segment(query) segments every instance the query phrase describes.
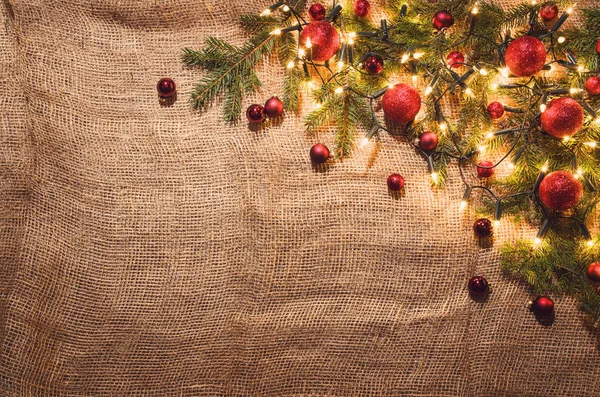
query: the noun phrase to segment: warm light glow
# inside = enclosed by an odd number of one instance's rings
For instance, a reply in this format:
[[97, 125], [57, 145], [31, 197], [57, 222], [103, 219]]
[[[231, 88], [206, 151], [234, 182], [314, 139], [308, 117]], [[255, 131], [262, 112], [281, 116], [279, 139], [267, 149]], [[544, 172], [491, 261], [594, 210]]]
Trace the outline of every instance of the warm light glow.
[[467, 94], [469, 96], [474, 97], [474, 95], [473, 91], [469, 88], [467, 87], [465, 90], [465, 94]]
[[271, 13], [270, 9], [266, 9], [259, 15], [263, 16], [267, 16], [271, 14]]
[[339, 94], [343, 93], [344, 90], [343, 87], [337, 87], [334, 92], [339, 95]]
[[414, 59], [418, 59], [422, 57], [425, 54], [422, 52], [416, 52], [418, 53], [414, 53], [413, 56]]
[[543, 113], [546, 109], [547, 108], [546, 104], [541, 104], [540, 107], [540, 111]]
[[494, 227], [497, 228], [500, 226], [501, 222], [500, 220], [495, 220], [494, 223]]
[[417, 75], [412, 75], [412, 78], [411, 76], [413, 83], [415, 83], [417, 82]]
[[486, 146], [484, 145], [482, 145], [478, 147], [478, 152], [482, 154], [485, 153], [486, 149]]
[[401, 59], [401, 63], [406, 63], [404, 62], [408, 61], [409, 57], [409, 55], [407, 54], [403, 54]]
[[274, 35], [280, 35], [281, 33], [281, 29], [277, 29], [273, 31], [269, 34]]
[[435, 183], [433, 184], [438, 184], [439, 182], [439, 174], [436, 172], [432, 172], [431, 175], [432, 181]]
[[585, 142], [584, 144], [592, 148], [596, 148], [597, 144], [597, 142]]
[[388, 84], [388, 88], [392, 88], [398, 83], [393, 82], [389, 82]]
[[356, 36], [356, 32], [349, 32], [348, 35], [349, 38], [355, 38]]
[[314, 82], [310, 81], [308, 83], [308, 89], [312, 91], [313, 89], [314, 91], [315, 86]]
[[311, 38], [307, 38], [305, 46], [307, 49], [312, 48], [312, 43], [310, 39]]
[[496, 91], [498, 88], [499, 87], [497, 83], [492, 83], [490, 86], [490, 88], [491, 90]]
[[352, 46], [353, 44], [354, 46], [354, 39], [351, 37], [350, 36], [347, 40], [348, 45]]
[[563, 36], [560, 36], [557, 41], [558, 41], [559, 44], [561, 44], [565, 42], [566, 40], [567, 39]]
[[283, 10], [285, 12], [289, 12], [290, 10], [289, 6], [288, 5], [284, 5]]
[[585, 71], [585, 70], [584, 66], [580, 65], [577, 67], [577, 71], [580, 72], [580, 73]]
[[290, 69], [294, 68], [295, 64], [295, 62], [294, 61], [290, 61], [287, 65], [287, 68]]
[[495, 136], [493, 132], [489, 132], [486, 134], [486, 138], [489, 139], [493, 139]]
[[445, 132], [447, 129], [447, 124], [443, 122], [439, 124], [439, 129], [443, 132]]
[[536, 5], [537, 3], [537, 1], [536, 0], [532, 0], [531, 3], [532, 5]]
[[536, 248], [540, 246], [542, 242], [542, 241], [539, 237], [535, 237], [533, 241], [533, 247]]
[[569, 91], [571, 95], [574, 95], [582, 91], [582, 89], [574, 87], [571, 87]]
[[298, 52], [299, 57], [304, 57], [306, 54], [304, 49], [300, 48], [299, 47]]
[[568, 136], [564, 136], [563, 139], [564, 142], [568, 142], [570, 139], [570, 137]]
[[487, 70], [483, 68], [481, 68], [480, 70], [479, 68], [479, 73], [484, 76], [487, 76], [488, 74]]
[[594, 240], [588, 240], [586, 243], [588, 247], [593, 247], [595, 243]]
[[512, 162], [508, 162], [508, 167], [511, 171], [512, 170], [515, 168], [515, 164]]
[[474, 6], [471, 11], [472, 14], [474, 15], [478, 14], [479, 10], [477, 6]]
[[548, 171], [548, 162], [545, 162], [543, 166], [542, 165], [541, 170], [544, 174], [545, 173]]
[[509, 69], [507, 67], [503, 67], [505, 68], [500, 69], [500, 72], [503, 77], [508, 78], [509, 76]]
[[433, 89], [431, 86], [428, 86], [425, 91], [425, 96], [426, 96], [430, 95]]
[[322, 106], [322, 104], [320, 103], [315, 103], [314, 106], [315, 109], [320, 109]]
[[598, 124], [600, 124], [600, 117], [599, 117], [595, 119], [595, 122]]
[[344, 63], [343, 61], [339, 61], [338, 64], [338, 68], [341, 69], [344, 67]]
[[361, 141], [359, 146], [360, 148], [364, 148], [369, 142], [369, 139], [367, 137], [363, 137]]
[[572, 14], [574, 10], [573, 10], [575, 6], [575, 4], [573, 5], [572, 6], [567, 8], [567, 11], [566, 9], [567, 14]]
[[460, 204], [459, 205], [459, 212], [461, 212], [465, 210], [468, 205], [467, 201], [465, 200], [461, 200]]

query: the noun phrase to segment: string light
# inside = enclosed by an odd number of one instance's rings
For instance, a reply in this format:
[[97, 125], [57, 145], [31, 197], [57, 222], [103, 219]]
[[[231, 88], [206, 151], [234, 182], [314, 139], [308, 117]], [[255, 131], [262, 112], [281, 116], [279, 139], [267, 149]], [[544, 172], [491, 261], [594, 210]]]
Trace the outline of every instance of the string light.
[[584, 144], [592, 148], [596, 148], [597, 146], [597, 142], [593, 141], [591, 142], [585, 142]]
[[542, 239], [538, 237], [535, 237], [533, 241], [533, 247], [534, 249], [539, 247], [542, 243]]
[[413, 74], [411, 77], [413, 82], [416, 83], [417, 81], [417, 75]]
[[465, 94], [466, 94], [471, 97], [474, 97], [474, 94], [472, 90], [468, 87], [465, 90]]
[[290, 61], [289, 63], [288, 61], [287, 68], [290, 69], [291, 69], [295, 67], [295, 63], [294, 61]]
[[306, 53], [304, 49], [303, 48], [299, 48], [298, 51], [299, 58], [300, 57], [305, 57]]
[[563, 36], [560, 36], [557, 41], [558, 41], [559, 44], [561, 44], [565, 42], [566, 40], [567, 39]]
[[546, 161], [541, 168], [541, 171], [542, 173], [546, 173], [548, 171], [549, 167], [548, 161]]
[[370, 141], [367, 137], [363, 137], [365, 138], [362, 138], [359, 146], [360, 148], [364, 148], [369, 142]]
[[427, 86], [425, 90], [425, 96], [426, 96], [430, 95], [433, 90], [434, 89], [430, 86]]
[[337, 87], [334, 92], [336, 93], [334, 94], [338, 94], [338, 95], [343, 93], [344, 89], [344, 88], [340, 86], [341, 87]]
[[493, 83], [490, 86], [490, 88], [492, 91], [496, 91], [498, 89], [498, 85], [497, 83]]
[[546, 104], [542, 103], [539, 108], [540, 108], [540, 112], [543, 112], [541, 113], [545, 112], [546, 108], [547, 108]]
[[501, 72], [502, 77], [507, 78], [509, 77], [509, 69], [506, 67], [500, 69], [500, 74]]
[[434, 184], [438, 184], [439, 182], [439, 174], [435, 171], [431, 173], [431, 178]]
[[414, 59], [418, 59], [422, 57], [425, 54], [422, 52], [416, 52], [418, 53], [414, 53], [413, 56]]
[[599, 117], [595, 119], [595, 122], [598, 124], [600, 124], [600, 117]]
[[488, 74], [487, 70], [485, 68], [481, 68], [480, 67], [479, 72], [482, 76], [487, 76]]
[[261, 12], [260, 16], [267, 16], [271, 14], [271, 10], [267, 8], [266, 10], [265, 8], [265, 10]]
[[276, 29], [269, 34], [273, 35], [280, 35], [281, 33], [281, 29]]
[[445, 132], [447, 129], [447, 124], [445, 122], [441, 122], [439, 125], [439, 129], [443, 132]]
[[581, 92], [582, 90], [581, 88], [573, 87], [572, 86], [569, 90], [569, 91], [571, 95], [575, 95]]
[[409, 55], [407, 54], [403, 54], [401, 58], [401, 63], [406, 63], [408, 61], [409, 57]]
[[568, 136], [564, 136], [563, 139], [564, 142], [568, 142], [570, 139], [570, 137]]
[[477, 6], [476, 4], [472, 9], [471, 12], [472, 15], [477, 15], [479, 11], [478, 7]]
[[289, 13], [290, 9], [288, 5], [284, 5], [283, 10], [283, 11], [287, 13], [288, 11]]
[[489, 132], [486, 134], [486, 138], [490, 140], [494, 138], [495, 136], [493, 132]]

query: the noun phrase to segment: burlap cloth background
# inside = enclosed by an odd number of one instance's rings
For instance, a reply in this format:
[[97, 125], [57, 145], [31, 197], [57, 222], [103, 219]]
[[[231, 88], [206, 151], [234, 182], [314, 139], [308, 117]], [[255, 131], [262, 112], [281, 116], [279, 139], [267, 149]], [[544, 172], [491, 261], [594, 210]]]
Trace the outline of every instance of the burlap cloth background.
[[[128, 0], [83, 1], [4, 0], [2, 11], [0, 182], [1, 337], [0, 396], [218, 396], [435, 396], [600, 396], [600, 360], [596, 336], [587, 331], [573, 299], [557, 298], [557, 319], [552, 327], [541, 326], [523, 306], [531, 296], [526, 288], [501, 276], [494, 248], [480, 249], [471, 233], [472, 216], [457, 213], [462, 187], [454, 171], [445, 190], [431, 191], [424, 161], [405, 143], [384, 135], [376, 164], [367, 170], [368, 150], [357, 152], [349, 161], [333, 163], [327, 172], [315, 172], [308, 163], [308, 149], [319, 140], [332, 145], [332, 136], [308, 137], [296, 117], [287, 116], [282, 124], [255, 134], [243, 123], [233, 126], [222, 123], [218, 106], [202, 116], [189, 109], [186, 97], [200, 73], [183, 68], [179, 59], [182, 46], [200, 47], [206, 35], [214, 34], [240, 44], [243, 39], [236, 22], [239, 14], [263, 9], [269, 1]], [[484, 274], [493, 285], [493, 293], [485, 304], [473, 302], [466, 292], [466, 280], [474, 273]], [[172, 76], [179, 84], [179, 100], [170, 108], [159, 106], [154, 85], [163, 76]], [[262, 68], [265, 89], [243, 105], [263, 101], [281, 88], [282, 73], [276, 64]], [[407, 178], [406, 195], [397, 201], [388, 195], [384, 179], [394, 170]], [[507, 224], [497, 232], [496, 247], [506, 239], [533, 235], [533, 230], [517, 231]]]

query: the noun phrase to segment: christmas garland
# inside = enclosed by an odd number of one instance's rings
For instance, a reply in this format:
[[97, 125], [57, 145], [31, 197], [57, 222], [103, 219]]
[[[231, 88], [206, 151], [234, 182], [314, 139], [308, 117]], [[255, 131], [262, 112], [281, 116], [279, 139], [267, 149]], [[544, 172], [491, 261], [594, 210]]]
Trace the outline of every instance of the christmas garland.
[[[531, 303], [531, 310], [542, 319], [554, 314], [554, 304], [548, 294], [567, 293], [577, 296], [593, 327], [600, 327], [600, 296], [595, 285], [600, 281], [600, 252], [587, 226], [597, 205], [597, 181], [600, 175], [595, 148], [600, 132], [600, 119], [596, 113], [600, 103], [600, 39], [600, 9], [580, 10], [586, 22], [575, 30], [563, 30], [564, 23], [575, 10], [567, 2], [520, 4], [506, 10], [491, 2], [465, 2], [460, 0], [388, 2], [382, 13], [388, 17], [373, 24], [369, 0], [335, 2], [329, 7], [312, 3], [305, 20], [305, 0], [288, 0], [275, 3], [257, 15], [242, 15], [241, 26], [252, 37], [240, 47], [210, 36], [202, 50], [183, 49], [183, 64], [203, 68], [206, 74], [192, 91], [192, 105], [199, 110], [211, 104], [216, 97], [223, 96], [223, 119], [234, 123], [241, 117], [243, 96], [257, 91], [262, 86], [255, 67], [275, 54], [286, 71], [282, 98], [272, 97], [263, 105], [251, 105], [245, 113], [250, 124], [281, 116], [285, 110], [301, 115], [302, 94], [311, 96], [312, 109], [303, 117], [307, 130], [334, 128], [336, 149], [332, 153], [323, 143], [312, 146], [309, 156], [316, 167], [333, 158], [344, 159], [356, 146], [365, 146], [383, 133], [404, 134], [426, 161], [434, 186], [444, 186], [449, 162], [456, 163], [466, 190], [459, 210], [465, 210], [474, 190], [485, 194], [484, 206], [474, 211], [483, 215], [473, 223], [474, 232], [482, 239], [490, 238], [502, 217], [508, 214], [540, 227], [535, 239], [505, 244], [501, 249], [501, 265], [506, 272], [527, 282], [538, 296]], [[474, 276], [467, 285], [472, 296], [487, 294], [489, 285], [483, 276]], [[387, 180], [390, 191], [402, 190], [405, 182], [401, 175], [393, 174]], [[500, 94], [508, 104], [487, 101], [490, 93]], [[510, 170], [509, 177], [493, 179], [496, 169]], [[413, 89], [417, 82], [426, 87], [422, 90]], [[472, 184], [470, 171], [480, 180]], [[357, 145], [359, 130], [366, 133]], [[493, 214], [493, 223], [484, 214]], [[499, 153], [497, 161], [489, 160]]]

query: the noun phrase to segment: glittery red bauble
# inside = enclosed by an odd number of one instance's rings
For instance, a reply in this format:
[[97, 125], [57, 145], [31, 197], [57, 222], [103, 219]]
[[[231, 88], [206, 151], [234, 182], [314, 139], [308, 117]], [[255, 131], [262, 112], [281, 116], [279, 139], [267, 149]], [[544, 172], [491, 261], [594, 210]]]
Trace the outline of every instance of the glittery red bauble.
[[403, 177], [401, 175], [397, 174], [391, 174], [387, 179], [387, 184], [388, 188], [392, 191], [397, 191], [401, 190], [404, 186], [405, 185], [405, 181]]
[[174, 81], [170, 78], [161, 78], [157, 84], [157, 90], [160, 97], [166, 98], [170, 97], [174, 95], [176, 91], [176, 86]]
[[362, 68], [368, 73], [373, 75], [378, 74], [383, 70], [383, 65], [384, 61], [381, 56], [374, 54], [376, 55], [371, 55], [366, 58], [362, 64]]
[[595, 262], [591, 264], [590, 264], [587, 269], [587, 275], [590, 280], [596, 282], [600, 282], [600, 262]]
[[454, 22], [453, 18], [449, 11], [444, 10], [440, 10], [434, 14], [432, 21], [433, 27], [438, 30], [440, 30], [444, 28], [448, 28], [452, 26]]
[[397, 123], [406, 123], [414, 119], [420, 110], [421, 104], [420, 94], [411, 86], [403, 84], [398, 84], [393, 87], [388, 89], [384, 95], [382, 101], [382, 106], [385, 116], [390, 120]]
[[487, 107], [488, 114], [489, 114], [492, 119], [498, 119], [502, 117], [504, 113], [505, 109], [503, 104], [499, 102], [491, 102]]
[[546, 109], [541, 116], [541, 124], [544, 131], [555, 138], [560, 138], [569, 137], [575, 134], [582, 128], [584, 116], [583, 109], [578, 102], [571, 98], [564, 97], [555, 99], [548, 103]]
[[356, 16], [363, 17], [367, 16], [370, 10], [370, 4], [368, 0], [356, 0], [354, 3], [354, 12]]
[[319, 21], [325, 19], [326, 14], [326, 10], [324, 6], [322, 4], [316, 3], [310, 6], [308, 13], [311, 20], [312, 21]]
[[486, 168], [494, 166], [493, 162], [485, 160], [478, 163], [477, 169], [477, 173], [479, 178], [488, 178], [493, 176], [494, 172], [494, 168]]
[[558, 6], [552, 3], [546, 3], [541, 7], [540, 12], [539, 12], [542, 19], [547, 22], [552, 20], [557, 17], [558, 13]]
[[311, 148], [310, 153], [310, 157], [312, 162], [316, 165], [321, 164], [325, 162], [329, 159], [330, 155], [329, 149], [324, 145], [319, 143], [320, 144], [316, 144]]
[[554, 305], [553, 300], [546, 296], [538, 296], [532, 303], [530, 309], [535, 315], [540, 316], [549, 316], [553, 314], [554, 309]]
[[300, 35], [300, 45], [305, 47], [307, 39], [310, 38], [312, 46], [312, 57], [314, 61], [323, 62], [329, 60], [338, 51], [340, 44], [339, 32], [327, 21], [314, 21], [305, 26]]
[[264, 108], [265, 108], [266, 115], [271, 118], [275, 118], [280, 116], [282, 115], [284, 111], [284, 107], [283, 102], [277, 97], [275, 96], [266, 101]]
[[545, 176], [539, 187], [539, 197], [543, 204], [547, 207], [554, 210], [567, 210], [575, 206], [581, 198], [583, 193], [583, 189], [581, 184], [571, 173], [564, 171], [555, 171]]
[[510, 71], [516, 76], [531, 76], [540, 71], [544, 67], [546, 59], [546, 50], [542, 42], [536, 38], [529, 36], [523, 36], [511, 42], [508, 46], [505, 53], [505, 62]]
[[453, 68], [459, 68], [464, 65], [462, 64], [465, 60], [464, 55], [459, 51], [451, 51], [447, 56], [447, 65]]
[[598, 39], [596, 43], [596, 50], [599, 54], [600, 52], [600, 39]]
[[481, 219], [478, 219], [474, 222], [473, 229], [476, 235], [481, 238], [486, 238], [492, 236], [493, 232], [493, 227], [492, 223], [489, 219], [483, 218], [479, 218]]
[[600, 93], [600, 77], [596, 76], [592, 76], [586, 80], [585, 87], [586, 91], [591, 95], [599, 95]]
[[265, 120], [266, 115], [265, 110], [263, 106], [258, 104], [252, 104], [254, 105], [250, 105], [247, 109], [246, 116], [249, 122], [252, 123], [259, 123]]
[[419, 141], [418, 145], [422, 150], [427, 151], [431, 151], [435, 150], [438, 144], [438, 137], [434, 132], [430, 131], [426, 131], [419, 137]]
[[468, 286], [469, 292], [473, 295], [478, 296], [485, 295], [489, 290], [489, 286], [487, 281], [484, 277], [480, 276], [473, 276], [468, 282]]

